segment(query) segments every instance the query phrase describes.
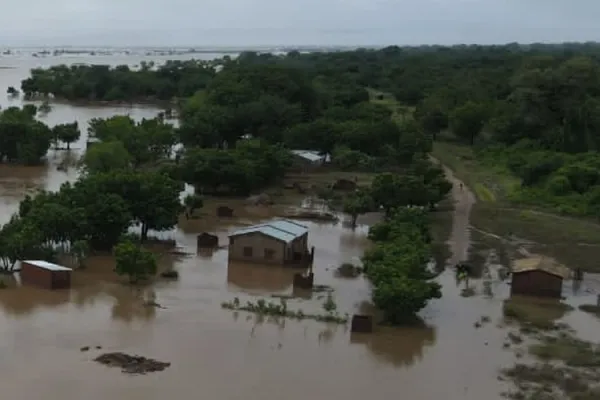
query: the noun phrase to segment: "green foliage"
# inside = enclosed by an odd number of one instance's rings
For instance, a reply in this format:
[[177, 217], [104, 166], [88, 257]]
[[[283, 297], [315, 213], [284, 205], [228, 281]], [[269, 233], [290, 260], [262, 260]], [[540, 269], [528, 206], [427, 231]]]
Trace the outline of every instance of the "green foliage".
[[199, 89], [206, 87], [208, 83], [215, 75], [214, 64], [208, 61], [190, 60], [188, 61], [168, 61], [163, 65], [154, 68], [154, 63], [142, 61], [139, 69], [135, 70], [126, 65], [122, 65], [112, 68], [107, 65], [84, 65], [78, 64], [53, 66], [47, 69], [37, 68], [31, 70], [31, 76], [21, 82], [21, 89], [27, 97], [51, 95], [69, 100], [82, 100], [125, 101], [154, 99], [159, 100], [169, 100], [175, 97], [189, 97]]
[[351, 216], [351, 225], [355, 228], [358, 216], [365, 213], [376, 210], [375, 204], [371, 195], [368, 191], [360, 190], [354, 193], [353, 193], [345, 198], [342, 205], [342, 211], [347, 214]]
[[[138, 167], [150, 164], [154, 164], [161, 160], [168, 158], [171, 154], [173, 147], [176, 143], [176, 137], [173, 126], [164, 122], [161, 118], [148, 119], [144, 119], [137, 124], [130, 116], [115, 116], [107, 119], [92, 119], [89, 124], [88, 132], [91, 137], [98, 139], [102, 142], [121, 142], [129, 155], [130, 161], [134, 167]], [[120, 155], [123, 155], [122, 151], [119, 151]]]
[[280, 146], [267, 144], [258, 139], [241, 141], [235, 148], [230, 150], [193, 148], [186, 151], [180, 163], [180, 169], [182, 178], [202, 193], [232, 193], [242, 195], [248, 194], [255, 190], [259, 190], [283, 178], [286, 170], [292, 161], [289, 152]]
[[43, 245], [43, 236], [36, 226], [29, 221], [15, 216], [13, 216], [9, 222], [2, 226], [0, 230], [0, 260], [3, 269], [12, 270], [18, 260], [43, 257], [47, 256], [49, 253]]
[[369, 236], [376, 244], [374, 248], [366, 252], [363, 258], [363, 267], [366, 274], [373, 286], [372, 297], [374, 304], [384, 312], [387, 321], [394, 324], [404, 323], [414, 317], [415, 313], [422, 309], [431, 298], [441, 298], [440, 285], [430, 281], [433, 277], [432, 272], [427, 269], [427, 264], [431, 257], [429, 241], [428, 218], [425, 210], [413, 208], [401, 208], [395, 210], [385, 221], [372, 227]]
[[481, 132], [486, 122], [487, 117], [486, 108], [482, 105], [470, 101], [455, 109], [450, 116], [450, 127], [454, 134], [461, 138], [462, 138], [472, 145], [474, 143], [475, 139]]
[[179, 197], [179, 193], [183, 190], [183, 184], [160, 172], [146, 171], [127, 171], [123, 170], [102, 174], [93, 174], [79, 181], [75, 186], [75, 190], [80, 191], [85, 194], [95, 194], [112, 195], [123, 199], [127, 212], [131, 217], [131, 223], [141, 226], [141, 239], [146, 240], [149, 229], [160, 231], [171, 229], [177, 222], [178, 216], [182, 209]]
[[89, 173], [107, 173], [116, 170], [123, 170], [127, 169], [132, 165], [131, 156], [121, 141], [111, 141], [107, 142], [103, 142], [95, 143], [86, 150], [82, 161], [84, 169]]
[[203, 197], [195, 194], [190, 194], [185, 197], [183, 202], [185, 207], [186, 207], [186, 216], [188, 217], [193, 216], [195, 211], [203, 207], [204, 205], [204, 201]]
[[157, 262], [155, 256], [149, 251], [139, 245], [129, 241], [123, 241], [116, 245], [114, 251], [116, 263], [115, 272], [119, 275], [128, 277], [130, 283], [134, 284], [145, 280], [155, 275], [157, 271]]
[[479, 160], [484, 163], [498, 165], [503, 165], [521, 181], [521, 187], [508, 194], [511, 201], [545, 207], [562, 214], [582, 216], [600, 217], [600, 170], [600, 156], [595, 152], [591, 152], [579, 154], [570, 154], [535, 148], [520, 143], [509, 147], [499, 147], [487, 148], [476, 153]]
[[62, 124], [58, 124], [52, 128], [52, 135], [55, 142], [61, 141], [67, 145], [67, 149], [70, 149], [70, 145], [78, 140], [80, 136], [80, 132], [77, 121], [72, 123]]
[[425, 158], [415, 160], [411, 166], [403, 174], [389, 173], [385, 173], [377, 175], [372, 182], [371, 195], [376, 206], [382, 207], [388, 215], [395, 207], [405, 206], [432, 207], [440, 201], [448, 194], [451, 189], [451, 183], [446, 180], [443, 171], [440, 167], [434, 165]]
[[29, 165], [40, 163], [50, 147], [52, 136], [51, 129], [45, 124], [35, 119], [37, 111], [36, 107], [31, 105], [20, 109], [16, 107], [10, 107], [0, 112], [0, 162], [9, 162]]

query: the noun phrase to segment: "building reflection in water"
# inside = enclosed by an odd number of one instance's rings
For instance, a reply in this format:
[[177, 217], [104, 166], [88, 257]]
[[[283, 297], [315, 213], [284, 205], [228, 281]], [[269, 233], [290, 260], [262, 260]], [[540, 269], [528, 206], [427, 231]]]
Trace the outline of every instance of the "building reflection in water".
[[300, 270], [275, 265], [271, 266], [267, 266], [256, 264], [229, 263], [227, 273], [227, 283], [243, 291], [265, 293], [279, 293], [289, 291], [293, 284], [293, 277]]

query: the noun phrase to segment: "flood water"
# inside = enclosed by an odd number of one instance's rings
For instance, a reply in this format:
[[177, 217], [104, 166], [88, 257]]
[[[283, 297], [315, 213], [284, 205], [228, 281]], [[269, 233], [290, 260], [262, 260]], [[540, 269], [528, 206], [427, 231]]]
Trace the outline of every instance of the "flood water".
[[[0, 292], [0, 382], [3, 395], [14, 400], [42, 398], [50, 400], [84, 398], [88, 400], [189, 398], [228, 399], [353, 399], [400, 397], [412, 400], [496, 400], [505, 388], [497, 378], [498, 369], [515, 361], [514, 354], [501, 348], [507, 329], [499, 327], [502, 303], [508, 292], [506, 283], [490, 277], [472, 282], [477, 287], [488, 279], [488, 290], [468, 299], [460, 295], [464, 284], [457, 284], [449, 269], [438, 278], [444, 285], [442, 299], [430, 303], [422, 313], [424, 326], [400, 329], [379, 327], [373, 335], [352, 335], [346, 327], [311, 321], [274, 321], [251, 314], [220, 309], [220, 303], [238, 297], [243, 301], [254, 296], [292, 295], [292, 270], [246, 265], [227, 265], [227, 250], [223, 248], [209, 254], [196, 254], [195, 233], [205, 230], [217, 233], [224, 244], [228, 232], [268, 212], [248, 209], [242, 220], [218, 221], [211, 216], [169, 234], [189, 257], [162, 256], [161, 268], [174, 267], [181, 276], [177, 282], [160, 281], [149, 287], [135, 290], [119, 283], [112, 272], [112, 261], [106, 257], [90, 259], [85, 270], [76, 272], [71, 292], [49, 292], [26, 287], [13, 287]], [[306, 223], [309, 227], [309, 243], [315, 246], [315, 283], [333, 288], [333, 297], [341, 314], [369, 310], [369, 284], [362, 279], [336, 278], [335, 268], [343, 262], [356, 262], [368, 245], [366, 224], [352, 231], [339, 224]], [[50, 152], [48, 166], [27, 168], [0, 166], [0, 222], [6, 222], [26, 193], [41, 189], [56, 190], [61, 184], [78, 176], [74, 167], [65, 172], [56, 170], [66, 152]], [[135, 118], [152, 117], [159, 111], [149, 107], [75, 107], [58, 103], [44, 120], [50, 124], [78, 121], [84, 133], [73, 152], [78, 154], [84, 147], [88, 119], [126, 113]], [[121, 351], [173, 363], [167, 370], [143, 376], [130, 376], [90, 361], [104, 351]], [[57, 62], [53, 59], [1, 58], [0, 65], [13, 68], [0, 70], [0, 90], [18, 85], [32, 67]], [[449, 244], [454, 254], [451, 263], [465, 259], [469, 247], [468, 206], [454, 190], [460, 204]], [[320, 313], [324, 297], [323, 292], [289, 300], [288, 308]], [[139, 63], [140, 59], [92, 57], [67, 59], [60, 57], [59, 62]], [[478, 330], [472, 326], [481, 316], [489, 316], [492, 322]], [[143, 302], [150, 297], [164, 308], [146, 307]], [[586, 321], [587, 333], [597, 332], [600, 326]], [[20, 103], [0, 97], [3, 107]], [[234, 202], [230, 205], [239, 211], [245, 207]], [[567, 315], [577, 323], [580, 314]], [[89, 352], [80, 352], [83, 346], [93, 346]]]

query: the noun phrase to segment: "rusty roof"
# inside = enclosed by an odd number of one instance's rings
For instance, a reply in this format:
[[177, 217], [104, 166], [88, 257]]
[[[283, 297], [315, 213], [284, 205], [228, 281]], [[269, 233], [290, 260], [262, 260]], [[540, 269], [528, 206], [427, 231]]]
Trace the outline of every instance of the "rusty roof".
[[537, 255], [513, 261], [512, 273], [519, 273], [537, 270], [546, 272], [550, 274], [558, 276], [564, 279], [568, 279], [570, 277], [571, 273], [570, 269], [550, 257]]

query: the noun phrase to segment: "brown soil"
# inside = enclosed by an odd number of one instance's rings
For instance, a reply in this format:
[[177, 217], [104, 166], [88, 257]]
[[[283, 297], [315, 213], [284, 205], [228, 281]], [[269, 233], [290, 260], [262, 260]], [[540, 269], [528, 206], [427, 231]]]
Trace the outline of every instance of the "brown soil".
[[106, 353], [97, 357], [94, 361], [110, 367], [120, 367], [123, 373], [136, 374], [145, 374], [151, 372], [155, 372], [162, 371], [170, 366], [172, 363], [158, 361], [140, 356], [133, 356], [118, 352]]

